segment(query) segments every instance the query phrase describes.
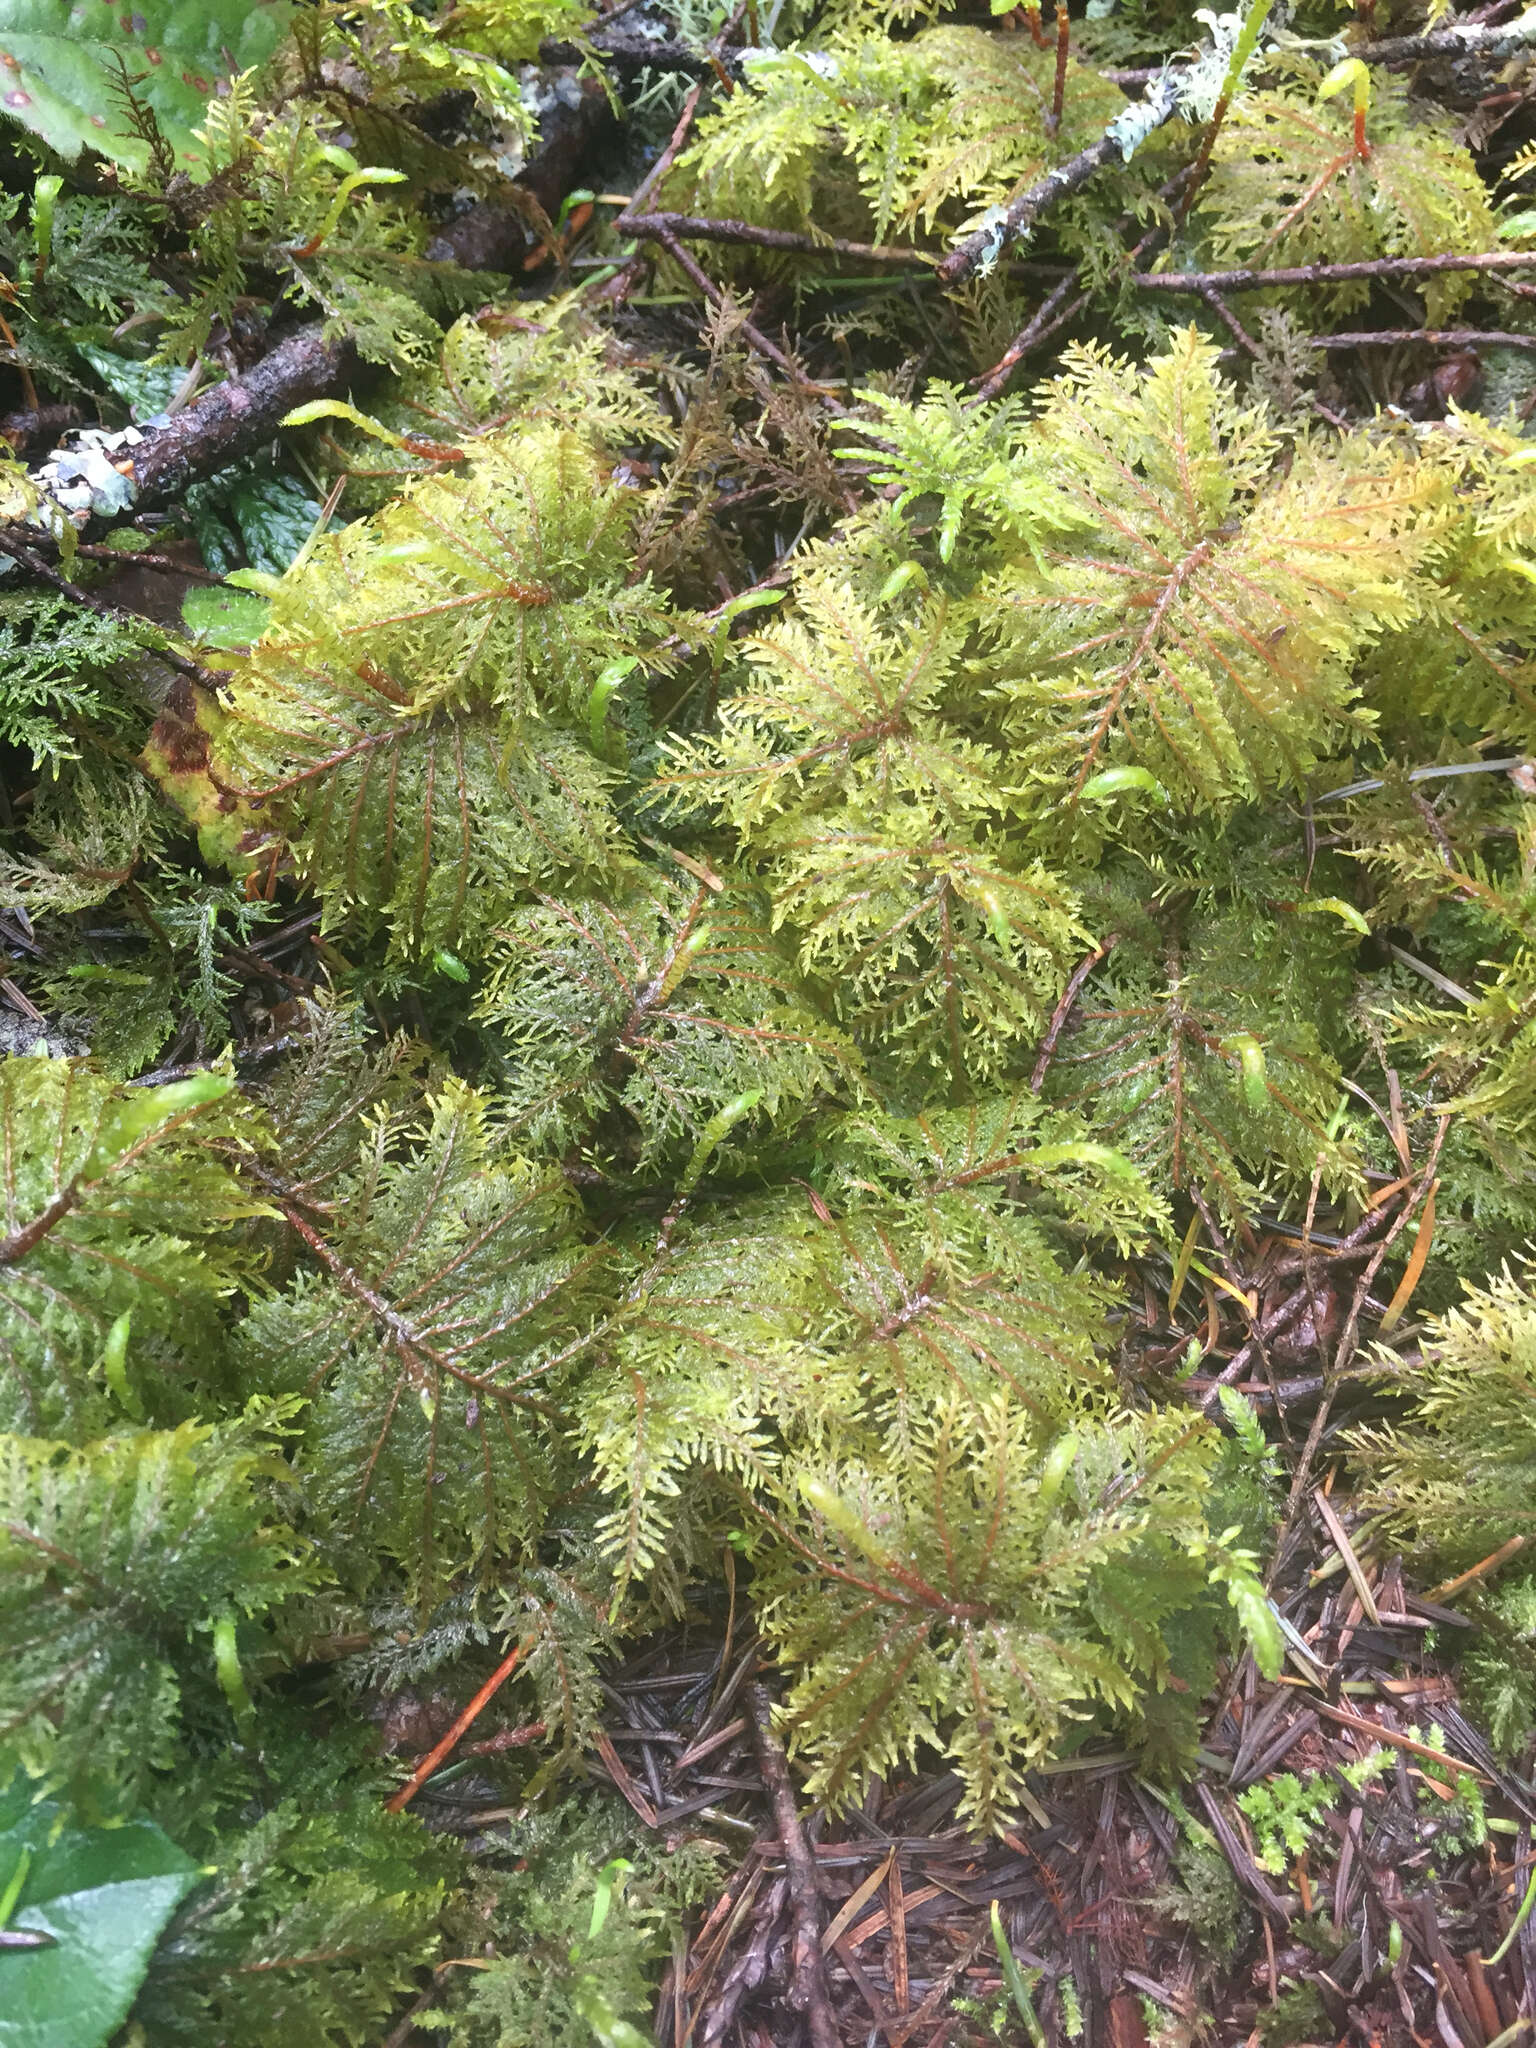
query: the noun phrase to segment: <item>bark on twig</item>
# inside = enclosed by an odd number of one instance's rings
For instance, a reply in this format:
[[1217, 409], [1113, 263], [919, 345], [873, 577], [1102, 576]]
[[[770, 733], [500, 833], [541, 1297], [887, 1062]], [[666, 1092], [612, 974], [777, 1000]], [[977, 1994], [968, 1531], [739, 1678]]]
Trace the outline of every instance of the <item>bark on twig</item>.
[[[1532, 36], [1513, 25], [1467, 22], [1426, 33], [1377, 39], [1352, 46], [1347, 53], [1367, 64], [1389, 65], [1442, 57], [1473, 58], [1492, 62], [1532, 47]], [[1127, 90], [1143, 89], [1163, 69], [1159, 64], [1105, 69], [1099, 75]]]
[[[40, 556], [12, 532], [0, 531], [0, 552], [29, 574], [48, 584], [83, 608], [126, 625], [138, 624], [132, 617], [104, 599], [76, 584]], [[146, 647], [146, 653], [172, 670], [199, 684], [210, 685], [215, 681], [214, 674], [167, 646]], [[3, 1247], [0, 1247], [0, 1263], [4, 1262]]]
[[821, 1912], [815, 1860], [797, 1810], [784, 1750], [772, 1725], [772, 1704], [763, 1685], [755, 1681], [747, 1691], [762, 1776], [785, 1857], [794, 1925], [790, 2002], [806, 2016], [813, 2048], [839, 2048], [839, 2032], [834, 2019], [821, 1948]]
[[1383, 329], [1304, 337], [1304, 346], [1323, 351], [1414, 344], [1463, 349], [1504, 347], [1536, 351], [1536, 335], [1493, 330], [1461, 329]]
[[[1079, 315], [1091, 303], [1092, 290], [1083, 288], [1079, 266], [1071, 266], [999, 360], [976, 384], [978, 398], [985, 400], [1000, 395], [1018, 364]], [[1130, 263], [1145, 262], [1158, 247], [1166, 230], [1159, 224], [1142, 233], [1128, 254]], [[1194, 167], [1188, 166], [1175, 173], [1159, 190], [1158, 198], [1173, 203]], [[1114, 225], [1117, 236], [1127, 234], [1133, 226], [1133, 216], [1125, 215]]]
[[683, 240], [700, 240], [732, 245], [760, 247], [787, 253], [850, 258], [877, 265], [926, 271], [934, 269], [936, 258], [920, 250], [831, 238], [819, 238], [727, 218], [710, 218], [665, 212], [637, 214], [625, 211], [616, 224], [620, 231], [644, 239], [658, 239], [668, 234]]
[[1054, 1011], [1040, 1046], [1029, 1084], [1031, 1093], [1039, 1094], [1066, 1023], [1086, 981], [1119, 942], [1120, 934], [1111, 935], [1082, 960], [1072, 974]]
[[1027, 234], [1044, 214], [1088, 183], [1098, 172], [1114, 162], [1128, 159], [1128, 117], [1135, 116], [1139, 139], [1165, 123], [1178, 108], [1177, 74], [1158, 74], [1141, 103], [1133, 103], [1108, 126], [1100, 138], [1016, 196], [996, 220], [979, 228], [939, 263], [936, 274], [943, 285], [951, 287], [991, 264], [1008, 245]]
[[[188, 485], [252, 453], [274, 436], [284, 415], [312, 399], [344, 394], [362, 367], [346, 341], [328, 341], [319, 322], [291, 332], [245, 374], [213, 387], [163, 425], [146, 429], [124, 457], [130, 461], [136, 508], [150, 508], [176, 500]], [[590, 80], [576, 109], [561, 109], [567, 118], [546, 123], [546, 142], [518, 180], [544, 214], [558, 212], [560, 201], [574, 179], [580, 159], [612, 117], [605, 94]], [[428, 259], [501, 272], [519, 270], [529, 243], [527, 216], [503, 203], [488, 202], [470, 209], [430, 245]]]
[[273, 437], [283, 416], [299, 404], [344, 392], [358, 369], [357, 357], [346, 343], [327, 341], [318, 322], [290, 334], [243, 376], [213, 387], [163, 426], [147, 430], [132, 451], [132, 471], [138, 507], [154, 506], [175, 498], [191, 483], [251, 453]]
[[[1021, 193], [994, 219], [980, 227], [944, 259], [936, 272], [941, 283], [950, 287], [989, 265], [1012, 242], [1029, 233], [1042, 216], [1116, 160], [1125, 161], [1135, 148], [1177, 111], [1185, 70], [1157, 69], [1147, 79], [1144, 95], [1111, 122], [1100, 138]], [[1488, 54], [1532, 48], [1532, 31], [1514, 25], [1444, 30], [1423, 38], [1398, 38], [1357, 51], [1368, 61], [1389, 62], [1419, 54], [1439, 54], [1438, 49], [1419, 52], [1415, 46], [1447, 40], [1447, 52]], [[1453, 260], [1443, 263], [1444, 268], [1504, 268], [1496, 256], [1479, 262]], [[1422, 273], [1361, 265], [1349, 267], [1354, 274], [1396, 276]], [[1207, 281], [1219, 290], [1252, 288], [1226, 281], [1243, 273], [1216, 273]], [[1275, 282], [1328, 281], [1295, 273], [1275, 274]], [[1139, 276], [1135, 282], [1155, 289]]]
[[1077, 316], [1088, 305], [1091, 294], [1080, 289], [1078, 274], [1075, 270], [1057, 284], [995, 365], [976, 384], [978, 398], [991, 399], [1000, 395], [1018, 364]]
[[1423, 34], [1382, 38], [1351, 49], [1350, 54], [1367, 63], [1385, 65], [1445, 57], [1461, 58], [1474, 57], [1484, 61], [1496, 61], [1533, 49], [1533, 34], [1522, 19], [1505, 25], [1467, 24], [1442, 28]]
[[1268, 269], [1244, 268], [1205, 272], [1133, 272], [1128, 280], [1136, 289], [1208, 298], [1209, 294], [1297, 286], [1410, 279], [1459, 272], [1501, 273], [1536, 267], [1536, 252], [1497, 252], [1482, 254], [1442, 254], [1414, 257], [1391, 257], [1330, 264], [1325, 263]]

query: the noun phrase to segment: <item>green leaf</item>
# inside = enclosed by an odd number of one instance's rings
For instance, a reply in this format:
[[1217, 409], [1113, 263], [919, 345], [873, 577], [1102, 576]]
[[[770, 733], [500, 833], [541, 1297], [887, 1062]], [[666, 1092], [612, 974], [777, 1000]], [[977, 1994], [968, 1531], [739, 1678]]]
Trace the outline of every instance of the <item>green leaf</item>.
[[593, 751], [601, 756], [608, 752], [605, 742], [605, 721], [609, 701], [625, 678], [638, 666], [638, 657], [630, 655], [617, 658], [605, 666], [593, 687], [588, 700], [588, 726]]
[[1170, 800], [1166, 789], [1149, 770], [1135, 765], [1123, 765], [1104, 770], [1090, 778], [1083, 788], [1081, 794], [1084, 800], [1108, 798], [1129, 790], [1139, 790], [1147, 793], [1166, 804]]
[[596, 1939], [607, 1919], [616, 1891], [621, 1891], [624, 1878], [633, 1871], [634, 1865], [625, 1858], [612, 1858], [599, 1874], [594, 1897], [588, 1935], [589, 1941]]
[[133, 1419], [141, 1422], [144, 1418], [143, 1406], [126, 1375], [126, 1355], [131, 1329], [132, 1311], [124, 1310], [113, 1322], [103, 1350], [101, 1362], [105, 1382], [120, 1406]]
[[1028, 1985], [1003, 1928], [998, 1900], [990, 1903], [990, 1925], [995, 1949], [999, 1958], [1004, 1980], [1017, 2011], [1024, 2023], [1034, 2048], [1045, 2048], [1046, 2037], [1038, 2019]]
[[306, 544], [322, 514], [322, 508], [297, 479], [254, 465], [239, 465], [187, 489], [182, 506], [207, 566], [239, 587], [263, 588], [236, 571], [242, 550], [253, 571], [279, 577], [288, 570]]
[[98, 1179], [137, 1141], [172, 1118], [225, 1097], [235, 1085], [231, 1076], [209, 1072], [123, 1095], [103, 1121], [83, 1170], [86, 1180]]
[[236, 1632], [236, 1618], [232, 1612], [227, 1611], [215, 1620], [212, 1631], [214, 1660], [218, 1681], [242, 1734], [248, 1734], [253, 1717], [253, 1707], [239, 1659]]
[[153, 364], [127, 357], [82, 340], [76, 340], [73, 347], [113, 395], [128, 407], [133, 418], [142, 421], [164, 410], [185, 378], [185, 370], [175, 365]]
[[281, 0], [136, 0], [126, 9], [80, 0], [0, 0], [0, 54], [5, 87], [0, 99], [5, 111], [69, 162], [87, 147], [136, 170], [146, 167], [148, 143], [131, 132], [121, 81], [125, 71], [141, 104], [149, 109], [182, 165], [196, 174], [204, 155], [194, 133], [221, 82], [270, 58], [287, 26], [290, 7]]
[[303, 403], [283, 416], [280, 424], [287, 427], [296, 427], [334, 419], [344, 421], [370, 437], [394, 448], [402, 448], [405, 444], [402, 436], [347, 401], [320, 399]]
[[1261, 1675], [1271, 1680], [1277, 1678], [1284, 1663], [1285, 1648], [1283, 1635], [1270, 1602], [1259, 1579], [1250, 1572], [1235, 1570], [1226, 1581], [1227, 1595], [1247, 1638]]
[[270, 605], [265, 598], [252, 592], [222, 585], [196, 588], [187, 592], [182, 603], [182, 621], [194, 640], [205, 646], [220, 648], [246, 647], [254, 643], [264, 630]]
[[615, 2014], [609, 2001], [590, 1978], [581, 1978], [572, 1992], [572, 2005], [591, 2029], [598, 2048], [651, 2048], [651, 2040], [628, 2021]]
[[1370, 925], [1361, 912], [1346, 900], [1336, 897], [1310, 898], [1297, 902], [1293, 907], [1296, 914], [1321, 913], [1332, 914], [1365, 937], [1370, 935]]
[[96, 2048], [114, 2033], [126, 2016], [162, 1929], [198, 1878], [198, 1867], [158, 1827], [142, 1819], [112, 1829], [71, 1826], [64, 1809], [53, 1803], [31, 1803], [26, 1781], [19, 1779], [0, 1796], [0, 1870], [9, 1876], [24, 1865], [24, 1875], [9, 1926], [49, 1937], [49, 1946], [5, 1952], [0, 1961], [0, 2048]]
[[1065, 1165], [1079, 1165], [1092, 1167], [1138, 1184], [1142, 1182], [1143, 1176], [1125, 1155], [1112, 1147], [1089, 1141], [1072, 1141], [1036, 1147], [1020, 1155], [1020, 1166], [1044, 1169]]
[[1244, 1096], [1250, 1108], [1262, 1112], [1267, 1098], [1267, 1064], [1264, 1049], [1254, 1036], [1245, 1033], [1232, 1035], [1225, 1043], [1222, 1050], [1237, 1056], [1241, 1067]]

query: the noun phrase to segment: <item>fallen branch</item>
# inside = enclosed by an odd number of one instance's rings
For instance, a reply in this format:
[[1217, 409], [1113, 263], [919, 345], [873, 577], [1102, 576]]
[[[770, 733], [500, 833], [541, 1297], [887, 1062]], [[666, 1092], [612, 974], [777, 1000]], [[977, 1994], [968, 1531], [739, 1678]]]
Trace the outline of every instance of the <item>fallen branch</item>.
[[[999, 360], [982, 378], [975, 380], [978, 398], [984, 400], [1000, 395], [1020, 361], [1071, 322], [1091, 302], [1092, 290], [1083, 287], [1079, 267], [1071, 266]], [[1160, 223], [1143, 233], [1128, 254], [1131, 264], [1147, 261], [1166, 232]], [[1165, 202], [1174, 203], [1192, 171], [1193, 165], [1180, 170], [1159, 189], [1158, 197]], [[1114, 225], [1117, 236], [1128, 233], [1134, 221], [1127, 214]]]
[[1388, 65], [1442, 57], [1473, 57], [1487, 61], [1497, 61], [1532, 48], [1536, 41], [1536, 10], [1529, 10], [1508, 24], [1466, 23], [1444, 27], [1422, 34], [1383, 38], [1350, 49], [1349, 54], [1368, 64]]
[[806, 235], [727, 218], [715, 219], [667, 212], [636, 214], [626, 211], [614, 224], [619, 231], [643, 239], [660, 239], [667, 235], [684, 240], [698, 240], [733, 245], [760, 247], [787, 253], [846, 257], [878, 265], [927, 271], [934, 269], [936, 258], [920, 250]]
[[1141, 100], [1126, 106], [1097, 141], [1051, 171], [991, 217], [944, 258], [935, 272], [943, 285], [953, 286], [979, 271], [989, 270], [1007, 245], [1026, 236], [1045, 213], [1088, 183], [1099, 171], [1114, 161], [1126, 162], [1145, 138], [1168, 121], [1177, 110], [1183, 73], [1163, 71], [1152, 80]]
[[832, 2011], [823, 1958], [820, 1899], [814, 1858], [797, 1810], [784, 1751], [772, 1724], [772, 1705], [766, 1690], [759, 1681], [748, 1687], [748, 1700], [762, 1775], [785, 1858], [794, 1925], [789, 2001], [806, 2016], [812, 2048], [839, 2048], [840, 2036]]
[[1001, 395], [1017, 365], [1088, 306], [1091, 294], [1080, 289], [1078, 274], [1075, 270], [1057, 284], [998, 361], [975, 385], [980, 399], [990, 399]]
[[190, 483], [252, 453], [273, 437], [284, 415], [302, 403], [344, 391], [358, 369], [357, 357], [345, 342], [327, 340], [319, 323], [291, 333], [244, 375], [215, 386], [160, 427], [145, 430], [130, 459], [136, 506], [154, 505], [179, 496]]
[[1415, 343], [1439, 347], [1474, 349], [1482, 347], [1504, 347], [1529, 350], [1536, 349], [1536, 335], [1490, 330], [1385, 329], [1309, 337], [1305, 337], [1305, 345], [1316, 350], [1346, 350], [1376, 346], [1406, 345]]
[[[82, 528], [94, 516], [109, 518], [178, 498], [191, 483], [255, 452], [275, 435], [283, 417], [298, 404], [346, 390], [359, 365], [347, 343], [327, 341], [318, 322], [289, 334], [245, 375], [212, 387], [182, 412], [152, 424], [118, 430], [86, 429], [69, 446], [58, 448], [33, 472], [32, 480], [66, 517]], [[33, 558], [25, 566], [57, 583], [57, 574]]]
[[[1536, 12], [1512, 23], [1493, 25], [1473, 21], [1445, 27], [1423, 34], [1382, 38], [1347, 48], [1347, 54], [1367, 64], [1389, 65], [1447, 56], [1495, 61], [1529, 48], [1536, 42]], [[1158, 65], [1102, 69], [1100, 76], [1129, 90], [1144, 88], [1162, 69]]]
[[1330, 264], [1325, 263], [1272, 269], [1246, 268], [1206, 272], [1132, 272], [1128, 283], [1140, 290], [1207, 297], [1211, 294], [1295, 286], [1394, 280], [1459, 272], [1503, 273], [1536, 266], [1536, 252], [1495, 252], [1484, 254], [1446, 254], [1416, 257], [1391, 257]]

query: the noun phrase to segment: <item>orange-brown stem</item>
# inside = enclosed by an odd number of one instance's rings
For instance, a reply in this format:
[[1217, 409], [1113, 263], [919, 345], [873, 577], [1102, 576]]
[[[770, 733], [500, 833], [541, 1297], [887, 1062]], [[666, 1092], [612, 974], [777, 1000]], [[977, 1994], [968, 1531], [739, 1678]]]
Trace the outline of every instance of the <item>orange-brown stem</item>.
[[1070, 26], [1066, 0], [1056, 0], [1056, 59], [1052, 106], [1049, 127], [1053, 136], [1059, 129], [1063, 110], [1067, 68], [1070, 49]]
[[523, 1647], [519, 1643], [502, 1661], [456, 1719], [446, 1734], [422, 1760], [410, 1778], [385, 1804], [389, 1813], [399, 1813], [440, 1766], [499, 1689], [512, 1674], [521, 1658]]

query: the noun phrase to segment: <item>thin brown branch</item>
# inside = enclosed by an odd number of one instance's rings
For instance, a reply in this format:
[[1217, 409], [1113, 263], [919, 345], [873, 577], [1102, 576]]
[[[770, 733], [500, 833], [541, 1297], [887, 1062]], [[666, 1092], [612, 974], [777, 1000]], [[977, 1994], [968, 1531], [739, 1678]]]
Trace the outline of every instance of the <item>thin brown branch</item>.
[[0, 1241], [0, 1266], [18, 1264], [77, 1206], [82, 1190], [78, 1175], [46, 1205], [29, 1223]]
[[80, 556], [104, 561], [121, 568], [145, 568], [214, 585], [223, 583], [224, 578], [200, 565], [183, 562], [173, 557], [157, 553], [82, 542], [77, 542], [75, 552]]
[[1305, 346], [1322, 351], [1416, 344], [1439, 347], [1468, 349], [1501, 347], [1536, 351], [1536, 336], [1495, 330], [1463, 329], [1385, 329], [1305, 337]]
[[704, 88], [701, 81], [686, 96], [671, 138], [646, 175], [629, 202], [626, 211], [639, 206], [655, 191], [671, 169], [687, 138]]
[[[838, 412], [846, 409], [821, 387], [816, 384], [752, 322], [743, 316], [740, 320], [741, 331], [755, 349], [801, 388], [812, 392]], [[670, 231], [659, 230], [655, 238], [689, 278], [708, 302], [718, 307], [727, 306], [726, 294], [708, 276]]]
[[1262, 269], [1244, 268], [1205, 272], [1133, 272], [1128, 281], [1136, 289], [1199, 296], [1282, 287], [1393, 280], [1461, 272], [1501, 273], [1536, 266], [1536, 252], [1496, 252], [1481, 254], [1444, 254], [1414, 257], [1390, 257], [1351, 262]]
[[1070, 52], [1070, 22], [1066, 0], [1056, 0], [1056, 46], [1052, 104], [1046, 130], [1053, 136], [1058, 132], [1063, 114], [1066, 83]]
[[1244, 328], [1218, 291], [1213, 289], [1203, 295], [1206, 304], [1232, 335], [1240, 350], [1254, 360], [1260, 360], [1261, 352], [1257, 344]]
[[[124, 626], [136, 626], [140, 624], [133, 616], [78, 585], [46, 561], [12, 532], [0, 528], [0, 552], [36, 578], [49, 584], [84, 608]], [[215, 682], [215, 676], [199, 664], [163, 645], [150, 645], [146, 650], [166, 666], [194, 682], [207, 686]]]
[[941, 261], [936, 273], [942, 285], [951, 286], [990, 266], [1008, 245], [1028, 234], [1044, 214], [1088, 183], [1100, 170], [1117, 161], [1126, 161], [1127, 117], [1134, 115], [1141, 126], [1159, 127], [1172, 117], [1179, 103], [1176, 77], [1159, 73], [1139, 105], [1133, 105], [1111, 123], [1100, 138], [1016, 196], [995, 221], [976, 230]]
[[[630, 215], [644, 206], [670, 170], [688, 137], [704, 90], [704, 81], [700, 80], [690, 88], [685, 98], [671, 137], [613, 224], [616, 232], [623, 233]], [[613, 273], [603, 275], [600, 280], [587, 288], [588, 295], [616, 306], [624, 302], [642, 274], [647, 259], [637, 254], [631, 256]]]
[[978, 396], [984, 400], [999, 396], [1018, 364], [1078, 315], [1089, 303], [1090, 294], [1078, 289], [1078, 274], [1074, 271], [1060, 281], [1043, 302], [1000, 359], [976, 384]]
[[406, 1783], [386, 1801], [386, 1812], [399, 1813], [440, 1766], [495, 1694], [512, 1674], [522, 1657], [522, 1644], [517, 1642], [472, 1698], [443, 1737], [420, 1762]]
[[748, 1700], [762, 1775], [785, 1858], [794, 1922], [790, 2003], [805, 2015], [813, 2048], [839, 2048], [840, 2036], [833, 2014], [821, 1946], [821, 1909], [815, 1861], [797, 1810], [784, 1750], [772, 1725], [772, 1705], [764, 1685], [755, 1681], [748, 1687]]
[[1112, 934], [1080, 962], [1073, 972], [1054, 1010], [1045, 1034], [1041, 1041], [1029, 1086], [1032, 1093], [1039, 1094], [1066, 1023], [1082, 989], [1089, 977], [1120, 941], [1120, 934]]
[[[1080, 289], [1080, 270], [1072, 265], [996, 364], [975, 383], [979, 401], [999, 396], [1020, 361], [1043, 345], [1090, 304], [1092, 292]], [[1160, 223], [1142, 234], [1130, 252], [1130, 262], [1146, 261], [1163, 239], [1164, 229]], [[1188, 175], [1188, 167], [1180, 170], [1159, 189], [1158, 198], [1173, 202]], [[1130, 231], [1133, 216], [1125, 215], [1116, 223], [1115, 232], [1122, 235]]]
[[883, 266], [926, 271], [933, 270], [938, 259], [921, 250], [794, 233], [728, 218], [710, 218], [665, 212], [637, 214], [627, 211], [614, 224], [619, 231], [651, 240], [669, 234], [683, 240], [699, 240], [824, 257], [838, 256]]

